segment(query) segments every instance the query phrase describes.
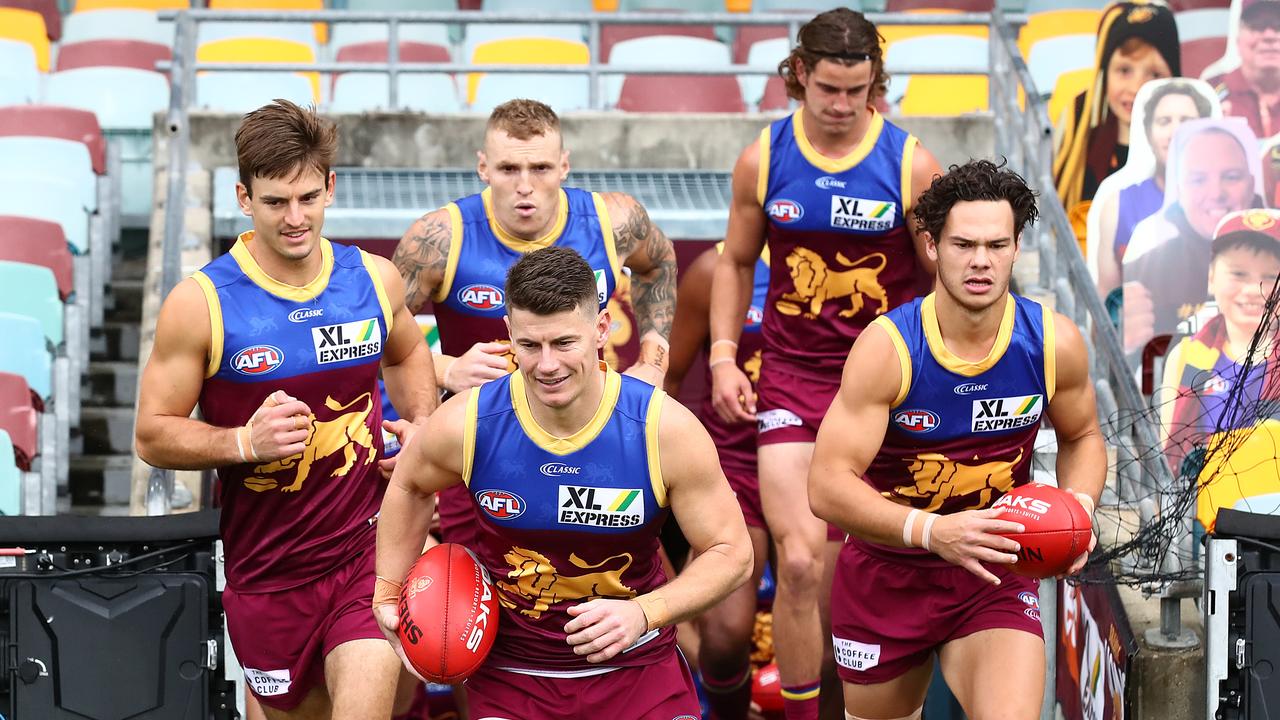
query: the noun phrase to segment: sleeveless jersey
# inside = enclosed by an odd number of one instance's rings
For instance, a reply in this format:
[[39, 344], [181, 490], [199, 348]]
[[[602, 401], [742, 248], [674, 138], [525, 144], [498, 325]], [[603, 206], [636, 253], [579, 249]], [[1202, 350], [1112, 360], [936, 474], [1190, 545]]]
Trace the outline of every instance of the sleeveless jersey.
[[601, 308], [605, 307], [619, 285], [621, 266], [616, 256], [612, 227], [603, 199], [597, 194], [573, 188], [562, 188], [557, 219], [552, 228], [544, 237], [534, 241], [521, 240], [507, 233], [495, 220], [492, 211], [491, 190], [463, 198], [446, 206], [452, 225], [452, 235], [444, 279], [433, 295], [434, 309], [440, 334], [441, 350], [445, 355], [460, 356], [478, 342], [508, 341], [509, 336], [503, 319], [506, 312], [504, 288], [507, 271], [527, 252], [553, 245], [572, 248], [585, 258], [595, 272], [598, 297]]
[[669, 512], [658, 457], [658, 422], [664, 393], [647, 384], [607, 369], [600, 409], [584, 428], [568, 438], [555, 438], [538, 426], [526, 398], [522, 375], [515, 373], [472, 390], [467, 409], [463, 478], [476, 504], [479, 527], [472, 549], [492, 576], [502, 608], [500, 629], [488, 661], [496, 667], [539, 674], [590, 675], [615, 667], [646, 665], [665, 658], [674, 649], [674, 627], [644, 634], [633, 647], [611, 660], [605, 668], [587, 662], [565, 642], [568, 607], [599, 597], [625, 599], [651, 591], [667, 581], [660, 564], [658, 534]]
[[[756, 475], [757, 461], [757, 450], [756, 445], [757, 429], [754, 423], [725, 423], [715, 410], [709, 395], [703, 401], [700, 419], [715, 443], [722, 466], [752, 475]], [[750, 379], [754, 387], [759, 377], [763, 344], [761, 333], [761, 326], [769, 279], [769, 253], [767, 247], [756, 264], [753, 281], [753, 293], [738, 345], [737, 362]], [[710, 367], [704, 365], [705, 387], [711, 388], [711, 376]], [[722, 251], [723, 243], [717, 243], [717, 252]]]
[[803, 108], [761, 131], [757, 197], [767, 216], [767, 243], [774, 259], [763, 323], [766, 361], [804, 378], [827, 379], [839, 375], [854, 339], [876, 317], [916, 296], [921, 279], [911, 235], [904, 221], [912, 203], [910, 170], [917, 139], [874, 113], [863, 141], [847, 156], [838, 160], [824, 157], [813, 148], [803, 131]]
[[265, 592], [297, 586], [332, 570], [334, 565], [373, 545], [372, 519], [378, 511], [386, 485], [374, 461], [382, 449], [377, 378], [382, 353], [392, 320], [390, 305], [372, 257], [357, 248], [320, 241], [322, 272], [304, 288], [287, 285], [268, 277], [249, 253], [252, 232], [243, 234], [230, 251], [192, 275], [206, 296], [212, 328], [211, 351], [199, 402], [204, 418], [215, 427], [243, 426], [271, 392], [280, 389], [306, 403], [314, 415], [304, 452], [275, 462], [237, 464], [220, 468], [221, 534], [225, 546], [227, 583], [239, 592]]
[[[890, 411], [889, 422], [881, 448], [864, 475], [865, 480], [893, 502], [940, 514], [990, 507], [1006, 491], [1029, 482], [1032, 451], [1041, 420], [1055, 389], [1055, 347], [1052, 311], [1032, 301], [1009, 294], [996, 340], [987, 358], [971, 363], [952, 354], [944, 345], [934, 308], [935, 295], [915, 300], [874, 321], [888, 333], [896, 349], [902, 373], [901, 389]], [[909, 555], [946, 562], [919, 549], [887, 548], [854, 539], [882, 554]]]

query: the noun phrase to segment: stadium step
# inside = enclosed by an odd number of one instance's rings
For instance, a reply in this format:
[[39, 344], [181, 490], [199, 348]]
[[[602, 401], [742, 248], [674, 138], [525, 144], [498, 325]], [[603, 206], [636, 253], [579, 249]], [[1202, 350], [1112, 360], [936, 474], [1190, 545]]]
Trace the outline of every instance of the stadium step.
[[72, 456], [70, 463], [70, 501], [72, 506], [87, 506], [99, 514], [118, 514], [121, 508], [127, 511], [129, 502], [130, 480], [133, 462], [132, 454]]
[[82, 407], [81, 422], [84, 441], [84, 454], [89, 455], [103, 455], [132, 454], [133, 431], [135, 412], [135, 407], [107, 407], [88, 404]]
[[143, 280], [139, 278], [113, 278], [107, 293], [106, 311], [108, 318], [115, 320], [132, 319], [135, 328], [141, 317], [143, 300]]
[[136, 401], [138, 374], [137, 359], [115, 361], [90, 361], [87, 373], [82, 382], [82, 403], [86, 405], [131, 409]]
[[138, 357], [140, 334], [138, 321], [120, 321], [106, 320], [101, 328], [96, 328], [91, 331], [90, 342], [91, 360], [96, 361], [114, 358], [136, 364]]

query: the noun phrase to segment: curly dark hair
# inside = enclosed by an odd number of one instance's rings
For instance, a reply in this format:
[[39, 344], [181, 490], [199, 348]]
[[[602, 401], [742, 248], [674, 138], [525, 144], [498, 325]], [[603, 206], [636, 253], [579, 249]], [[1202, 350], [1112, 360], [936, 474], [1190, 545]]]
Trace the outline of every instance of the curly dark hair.
[[972, 160], [962, 165], [951, 165], [945, 175], [935, 176], [930, 186], [918, 199], [912, 210], [914, 217], [936, 242], [940, 239], [944, 225], [953, 206], [961, 201], [1007, 201], [1012, 208], [1014, 219], [1014, 240], [1018, 239], [1026, 226], [1038, 217], [1036, 202], [1037, 193], [1031, 189], [1020, 175], [1006, 168], [1005, 160], [998, 165], [988, 160]]
[[850, 66], [867, 60], [849, 58], [850, 53], [868, 55], [872, 66], [872, 84], [868, 100], [874, 100], [887, 92], [888, 76], [884, 69], [882, 44], [883, 40], [876, 27], [860, 13], [844, 6], [819, 14], [801, 27], [797, 35], [797, 44], [788, 57], [778, 64], [778, 74], [783, 79], [788, 96], [800, 101], [804, 100], [805, 91], [795, 72], [801, 64], [807, 72], [811, 72], [822, 59]]

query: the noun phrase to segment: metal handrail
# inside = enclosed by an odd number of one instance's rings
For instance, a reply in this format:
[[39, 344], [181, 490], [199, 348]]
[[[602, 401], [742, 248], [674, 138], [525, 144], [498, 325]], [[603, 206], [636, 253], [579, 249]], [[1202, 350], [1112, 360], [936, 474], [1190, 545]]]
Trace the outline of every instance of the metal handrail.
[[[554, 74], [580, 74], [593, 72], [602, 75], [676, 74], [681, 75], [775, 75], [777, 68], [755, 65], [730, 65], [713, 67], [676, 64], [666, 65], [646, 65], [591, 63], [575, 65], [555, 64], [490, 64], [449, 62], [427, 63], [328, 62], [306, 63], [244, 63], [198, 62], [193, 65], [195, 71], [260, 71], [337, 73], [354, 72], [390, 72], [394, 66], [401, 72], [477, 73], [496, 72]], [[960, 75], [987, 75], [987, 65], [956, 65], [946, 68], [905, 65], [886, 66], [886, 72], [901, 74]], [[173, 61], [156, 61], [157, 70], [168, 71], [176, 65]]]

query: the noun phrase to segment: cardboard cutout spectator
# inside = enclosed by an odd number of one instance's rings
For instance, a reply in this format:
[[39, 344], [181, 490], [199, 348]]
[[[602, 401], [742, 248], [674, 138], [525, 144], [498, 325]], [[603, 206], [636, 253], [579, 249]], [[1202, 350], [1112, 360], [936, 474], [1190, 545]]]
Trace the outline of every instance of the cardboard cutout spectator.
[[[1238, 64], [1227, 72], [1210, 77], [1209, 81], [1219, 95], [1224, 115], [1243, 117], [1258, 138], [1269, 138], [1280, 132], [1280, 3], [1275, 0], [1236, 0], [1239, 12], [1235, 35], [1234, 49]], [[1230, 55], [1222, 61], [1224, 66], [1230, 63]]]

